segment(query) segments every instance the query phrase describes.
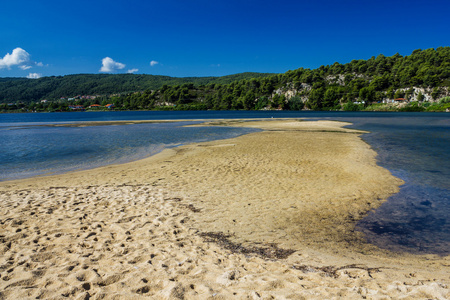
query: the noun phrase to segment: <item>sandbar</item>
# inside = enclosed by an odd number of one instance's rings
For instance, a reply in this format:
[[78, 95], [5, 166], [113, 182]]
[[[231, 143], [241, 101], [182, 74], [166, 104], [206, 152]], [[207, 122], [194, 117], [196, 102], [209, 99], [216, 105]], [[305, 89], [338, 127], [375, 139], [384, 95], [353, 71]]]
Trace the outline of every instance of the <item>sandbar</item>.
[[433, 255], [416, 255], [390, 252], [365, 242], [363, 235], [355, 230], [355, 224], [370, 211], [378, 207], [404, 183], [387, 170], [377, 165], [375, 151], [360, 138], [362, 131], [345, 128], [346, 123], [330, 121], [282, 120], [273, 119], [264, 121], [222, 120], [209, 121], [203, 125], [255, 127], [263, 130], [231, 139], [188, 145], [166, 150], [144, 160], [54, 176], [45, 176], [0, 183], [0, 299], [217, 299], [450, 299], [450, 258]]

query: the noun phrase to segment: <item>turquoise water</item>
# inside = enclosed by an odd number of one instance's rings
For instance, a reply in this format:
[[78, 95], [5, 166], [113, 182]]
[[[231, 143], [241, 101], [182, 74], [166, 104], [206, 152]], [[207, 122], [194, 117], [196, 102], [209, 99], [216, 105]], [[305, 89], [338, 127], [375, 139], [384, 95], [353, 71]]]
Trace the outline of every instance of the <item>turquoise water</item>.
[[197, 122], [177, 122], [175, 123], [167, 123], [100, 126], [71, 127], [34, 126], [29, 124], [11, 123], [5, 126], [0, 126], [0, 180], [9, 180], [49, 174], [58, 174], [75, 170], [88, 169], [111, 164], [115, 164], [138, 160], [155, 154], [165, 149], [191, 143], [236, 137], [257, 130], [244, 128], [208, 127], [182, 127], [186, 125], [193, 124]]
[[251, 129], [216, 127], [181, 127], [193, 122], [82, 127], [59, 127], [33, 126], [38, 125], [90, 121], [139, 120], [183, 120], [229, 118], [296, 118], [325, 119], [352, 122], [352, 127], [370, 131], [361, 137], [378, 152], [378, 163], [406, 182], [398, 193], [392, 196], [379, 208], [358, 223], [357, 230], [363, 232], [368, 241], [380, 247], [394, 251], [406, 251], [414, 253], [432, 253], [449, 256], [450, 251], [450, 113], [372, 113], [350, 112], [230, 111], [203, 111], [198, 112], [104, 112], [29, 114], [0, 114], [0, 180], [28, 177], [48, 173], [59, 173], [140, 159], [156, 153], [165, 148], [195, 142], [228, 138], [255, 131]]

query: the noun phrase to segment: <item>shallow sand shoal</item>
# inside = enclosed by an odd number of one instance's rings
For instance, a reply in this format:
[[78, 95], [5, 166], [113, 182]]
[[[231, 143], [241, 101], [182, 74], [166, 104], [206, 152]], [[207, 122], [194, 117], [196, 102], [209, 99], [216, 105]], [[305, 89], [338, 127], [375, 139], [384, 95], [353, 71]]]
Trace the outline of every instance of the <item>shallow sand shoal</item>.
[[361, 299], [387, 299], [394, 298], [443, 299], [450, 298], [450, 258], [431, 255], [422, 256], [390, 253], [364, 243], [363, 237], [354, 230], [355, 222], [398, 190], [401, 181], [376, 164], [374, 151], [360, 139], [358, 131], [342, 128], [345, 123], [327, 121], [272, 120], [258, 122], [224, 121], [211, 122], [217, 125], [258, 127], [264, 131], [226, 140], [190, 145], [168, 150], [141, 161], [60, 175], [0, 183], [0, 299], [36, 298], [123, 299], [154, 298], [158, 299], [255, 298], [331, 299], [336, 298]]

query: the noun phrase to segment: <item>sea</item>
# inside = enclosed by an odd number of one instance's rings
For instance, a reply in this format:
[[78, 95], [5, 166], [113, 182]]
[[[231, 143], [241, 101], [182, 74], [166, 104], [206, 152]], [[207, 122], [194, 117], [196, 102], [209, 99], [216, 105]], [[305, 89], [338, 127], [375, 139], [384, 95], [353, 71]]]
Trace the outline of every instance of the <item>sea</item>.
[[[138, 160], [155, 154], [167, 148], [193, 143], [230, 138], [257, 131], [258, 129], [216, 126], [212, 127], [185, 127], [185, 125], [197, 124], [206, 119], [247, 119], [302, 118], [313, 120], [332, 120], [350, 122], [349, 127], [369, 131], [361, 136], [378, 154], [377, 163], [405, 181], [398, 193], [392, 196], [377, 209], [371, 212], [357, 224], [356, 229], [363, 233], [368, 242], [387, 250], [420, 254], [435, 254], [443, 256], [450, 254], [450, 113], [351, 112], [273, 111], [134, 111], [118, 112], [29, 113], [17, 114], [0, 114], [0, 181], [61, 173]], [[173, 120], [178, 122], [95, 126], [54, 126], [59, 125], [98, 121], [126, 121], [130, 120]]]

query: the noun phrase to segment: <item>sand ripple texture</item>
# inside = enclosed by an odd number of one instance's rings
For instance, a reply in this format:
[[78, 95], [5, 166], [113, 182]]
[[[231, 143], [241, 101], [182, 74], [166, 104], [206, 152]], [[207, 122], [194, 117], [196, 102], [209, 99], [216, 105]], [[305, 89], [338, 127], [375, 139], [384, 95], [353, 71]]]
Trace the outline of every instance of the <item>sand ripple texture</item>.
[[424, 279], [412, 274], [404, 274], [393, 280], [386, 269], [359, 265], [326, 266], [317, 258], [309, 258], [300, 251], [291, 254], [288, 259], [267, 259], [254, 254], [232, 252], [202, 238], [199, 231], [190, 227], [190, 218], [198, 212], [194, 203], [182, 198], [172, 196], [157, 187], [149, 185], [123, 185], [119, 186], [94, 186], [59, 188], [55, 187], [38, 190], [0, 191], [0, 299], [246, 299], [427, 299], [446, 299], [450, 297], [448, 287], [442, 282]]

